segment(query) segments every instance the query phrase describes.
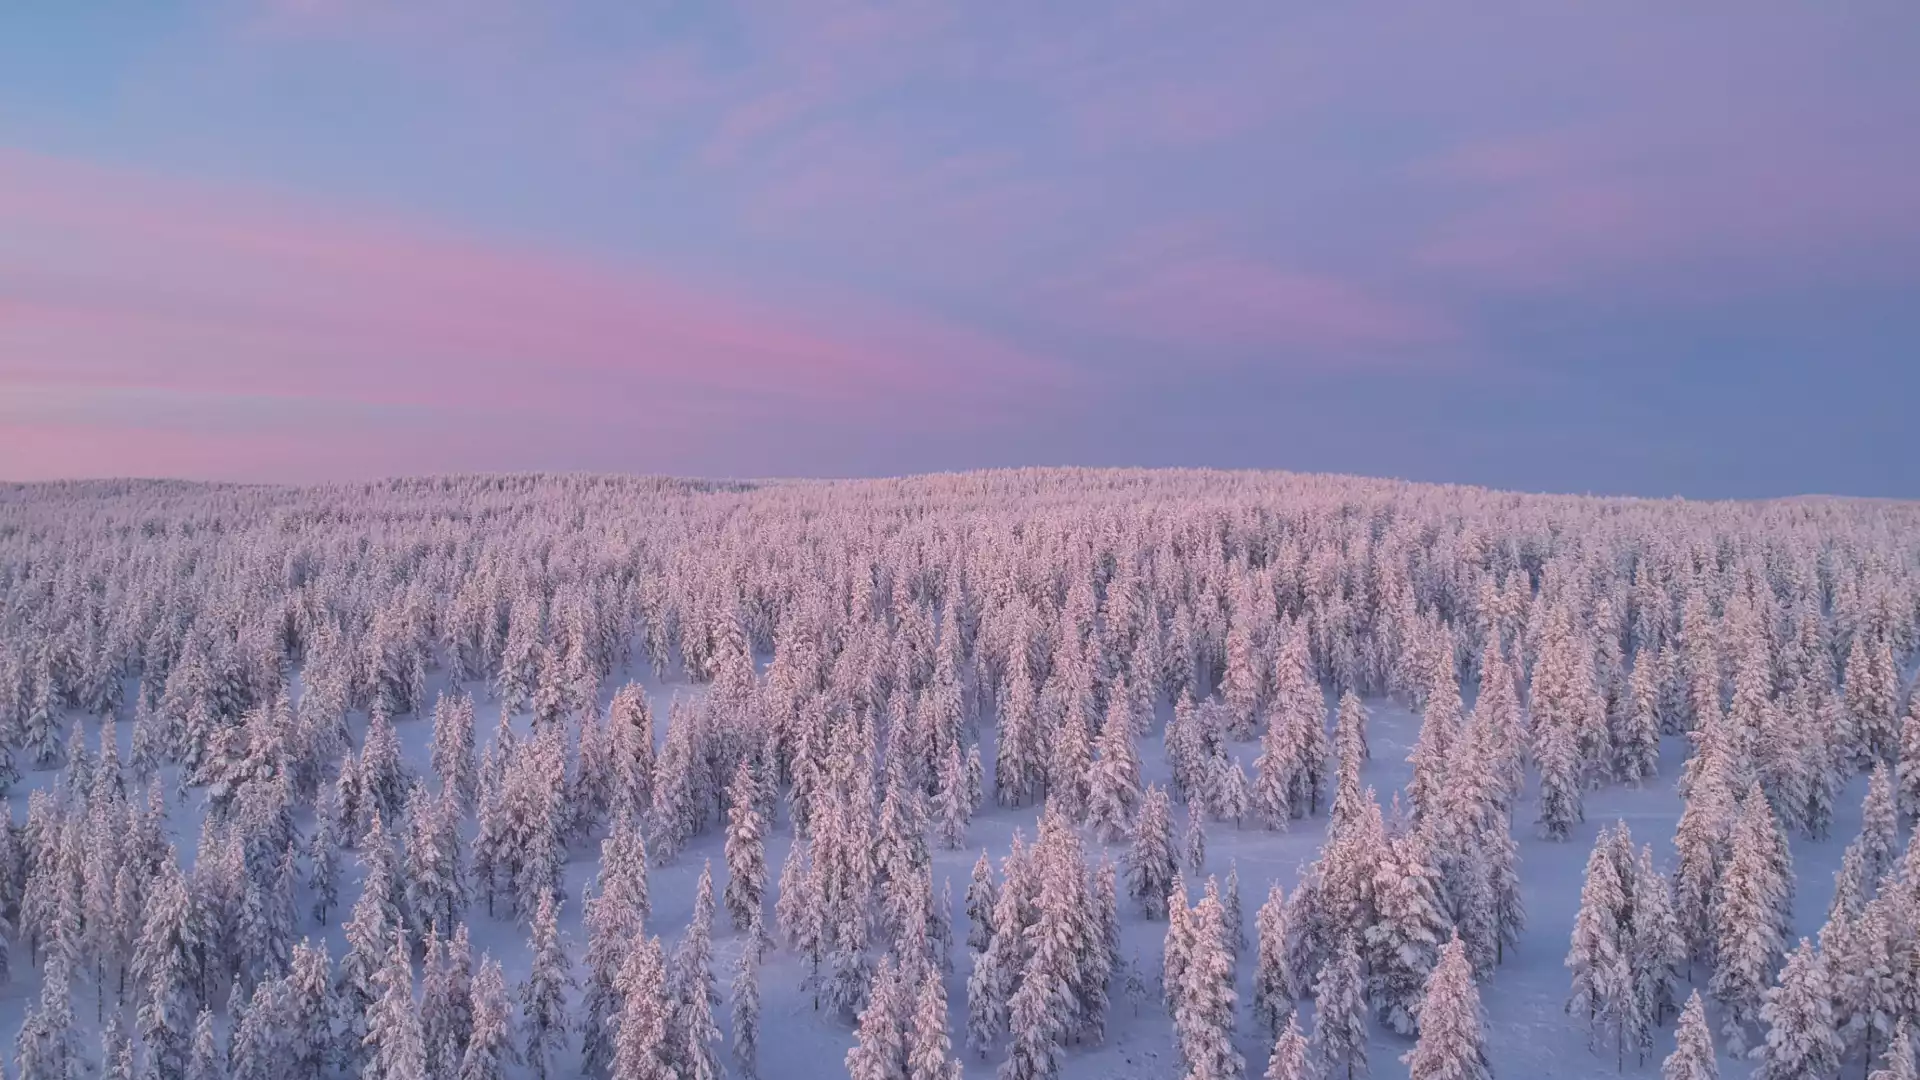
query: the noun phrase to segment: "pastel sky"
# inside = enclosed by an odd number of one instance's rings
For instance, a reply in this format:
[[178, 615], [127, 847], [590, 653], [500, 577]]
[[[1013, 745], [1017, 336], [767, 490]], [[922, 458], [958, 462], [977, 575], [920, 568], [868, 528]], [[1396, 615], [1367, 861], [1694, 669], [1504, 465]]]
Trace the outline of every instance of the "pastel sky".
[[871, 475], [1018, 464], [1196, 465], [1327, 470], [1549, 490], [1743, 497], [1811, 492], [1920, 497], [1920, 10], [1909, 0], [1756, 0], [1736, 5], [1501, 0], [1425, 5], [1304, 4], [1266, 0], [690, 0], [22, 0], [0, 6], [0, 480], [117, 475], [301, 481], [457, 470], [589, 469], [712, 475]]

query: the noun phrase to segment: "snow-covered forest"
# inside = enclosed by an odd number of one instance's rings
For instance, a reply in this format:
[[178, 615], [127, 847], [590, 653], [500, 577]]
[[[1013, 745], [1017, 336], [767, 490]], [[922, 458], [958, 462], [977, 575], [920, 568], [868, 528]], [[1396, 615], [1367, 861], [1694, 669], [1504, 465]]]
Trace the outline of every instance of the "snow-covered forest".
[[1835, 500], [1717, 503], [1562, 497], [1284, 473], [1028, 470], [860, 482], [699, 482], [613, 477], [453, 477], [310, 489], [120, 481], [0, 487], [0, 761], [12, 817], [0, 834], [0, 1019], [8, 1077], [756, 1080], [1479, 1078], [1608, 1075], [1914, 1078], [1920, 1025], [1920, 846], [1906, 842], [1920, 803], [1920, 504]]

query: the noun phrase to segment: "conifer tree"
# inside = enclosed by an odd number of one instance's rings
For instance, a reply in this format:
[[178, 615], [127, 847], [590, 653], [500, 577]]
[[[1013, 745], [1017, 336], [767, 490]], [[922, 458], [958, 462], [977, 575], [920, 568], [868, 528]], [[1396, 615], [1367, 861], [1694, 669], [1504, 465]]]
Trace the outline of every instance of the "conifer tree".
[[935, 811], [939, 820], [938, 833], [943, 847], [957, 851], [966, 846], [967, 827], [975, 808], [969, 791], [965, 765], [957, 742], [949, 747], [939, 773], [939, 785], [935, 801]]
[[973, 965], [967, 984], [967, 1043], [969, 1048], [984, 1061], [1005, 1027], [1006, 1000], [1010, 992], [1010, 978], [1005, 974], [1004, 951], [990, 948], [973, 953]]
[[1897, 1025], [1887, 1049], [1882, 1067], [1869, 1074], [1869, 1080], [1913, 1080], [1920, 1075], [1920, 1067], [1916, 1066], [1915, 1054], [1906, 1019], [1902, 1018]]
[[196, 1022], [191, 1046], [184, 1075], [187, 1080], [226, 1080], [226, 1056], [220, 1051], [216, 1038], [213, 1014], [211, 1010], [202, 1008]]
[[1590, 855], [1569, 951], [1565, 963], [1572, 973], [1572, 992], [1565, 1009], [1587, 1027], [1589, 1049], [1598, 1050], [1611, 1043], [1621, 1063], [1631, 1036], [1633, 983], [1630, 954], [1623, 948], [1621, 915], [1631, 907], [1618, 865], [1609, 850], [1611, 835], [1603, 832]]
[[339, 968], [337, 990], [341, 1011], [347, 1022], [344, 1045], [348, 1064], [357, 1069], [364, 1064], [368, 1017], [378, 1002], [379, 992], [377, 979], [384, 963], [393, 932], [400, 928], [387, 887], [385, 863], [373, 859], [369, 864], [362, 891], [344, 928], [347, 947]]
[[558, 927], [558, 900], [549, 892], [544, 894], [534, 915], [531, 940], [532, 964], [527, 978], [518, 989], [522, 1053], [532, 1075], [538, 1080], [545, 1080], [555, 1066], [554, 1057], [565, 1049], [570, 1024], [567, 1015], [566, 990], [574, 985], [569, 958]]
[[1760, 1006], [1782, 952], [1777, 909], [1786, 887], [1775, 864], [1773, 828], [1765, 800], [1756, 784], [1745, 802], [1714, 911], [1715, 966], [1710, 990], [1726, 1011], [1722, 1031], [1730, 1054], [1743, 1057], [1754, 1044], [1751, 1029], [1758, 1023]]
[[361, 1075], [379, 1080], [424, 1080], [426, 1073], [426, 1054], [424, 1034], [412, 991], [412, 966], [404, 930], [395, 926], [385, 961], [375, 979], [377, 1001], [366, 1017], [366, 1063]]
[[1310, 1080], [1307, 1040], [1299, 1030], [1297, 1016], [1289, 1015], [1285, 1026], [1276, 1039], [1263, 1080]]
[[296, 1080], [319, 1080], [334, 1057], [332, 1022], [334, 1010], [329, 966], [322, 946], [317, 948], [306, 940], [293, 947], [288, 975], [273, 988], [272, 1003], [256, 1001], [248, 1014], [273, 1033], [274, 1051]]
[[477, 793], [477, 760], [475, 752], [475, 710], [471, 697], [463, 692], [448, 693], [443, 691], [435, 703], [433, 722], [433, 738], [430, 758], [432, 768], [441, 781], [443, 791], [453, 793], [461, 810], [471, 810]]
[[754, 948], [743, 948], [738, 956], [731, 986], [732, 1002], [732, 1040], [731, 1055], [742, 1080], [757, 1080], [758, 1074], [760, 1017], [759, 959]]
[[1676, 1049], [1663, 1061], [1662, 1080], [1718, 1080], [1719, 1075], [1717, 1059], [1705, 1015], [1700, 993], [1696, 989], [1690, 996], [1681, 1014], [1676, 1037]]
[[850, 1080], [901, 1080], [906, 1074], [905, 1018], [908, 1005], [901, 991], [901, 983], [891, 957], [884, 957], [876, 971], [872, 993], [860, 1013], [856, 1027], [855, 1044], [845, 1055], [845, 1063]]
[[728, 879], [724, 899], [732, 924], [736, 930], [744, 929], [757, 917], [763, 902], [767, 872], [765, 857], [765, 825], [759, 813], [758, 784], [748, 764], [743, 760], [735, 774], [730, 794], [729, 821], [725, 844]]
[[657, 938], [645, 938], [633, 943], [619, 981], [623, 1005], [610, 1075], [615, 1080], [673, 1080], [677, 1075], [671, 1060], [669, 1042], [669, 1009], [666, 999], [665, 976], [662, 948]]
[[1192, 912], [1193, 942], [1183, 964], [1180, 1006], [1174, 1017], [1181, 1056], [1188, 1080], [1238, 1080], [1245, 1075], [1245, 1062], [1234, 1044], [1236, 989], [1222, 906], [1214, 896], [1204, 897]]
[[1414, 1048], [1401, 1059], [1409, 1066], [1410, 1080], [1491, 1080], [1491, 1070], [1486, 1051], [1486, 1025], [1477, 987], [1462, 943], [1457, 936], [1441, 948], [1440, 959], [1429, 980], [1420, 1013], [1419, 1035]]
[[464, 923], [457, 927], [452, 938], [444, 942], [432, 937], [428, 945], [421, 1012], [430, 1073], [447, 1076], [457, 1070], [462, 1054], [472, 1035], [472, 959], [469, 935]]
[[615, 820], [639, 821], [652, 806], [652, 787], [655, 764], [654, 723], [644, 690], [638, 683], [628, 682], [616, 692], [609, 707], [608, 725], [615, 752], [615, 787], [614, 808]]
[[1380, 1022], [1401, 1035], [1411, 1034], [1418, 1028], [1419, 1011], [1428, 978], [1439, 957], [1439, 949], [1451, 927], [1438, 893], [1439, 879], [1423, 835], [1417, 831], [1393, 838], [1376, 869], [1375, 900], [1376, 919], [1364, 928], [1362, 938], [1369, 969], [1368, 990]]
[[137, 1012], [136, 1024], [147, 1055], [149, 1070], [168, 1076], [182, 1076], [187, 1066], [197, 1004], [192, 975], [202, 944], [185, 885], [177, 866], [177, 856], [170, 850], [159, 868], [133, 958], [133, 975], [145, 988], [145, 997]]
[[1139, 778], [1139, 760], [1134, 744], [1133, 721], [1123, 693], [1112, 696], [1099, 738], [1098, 755], [1093, 765], [1089, 793], [1088, 819], [1101, 843], [1112, 843], [1129, 834], [1142, 800]]
[[1891, 778], [1884, 762], [1878, 762], [1871, 769], [1868, 790], [1862, 806], [1862, 829], [1858, 842], [1861, 846], [1869, 887], [1875, 887], [1895, 865], [1898, 848], [1898, 816]]
[[918, 987], [906, 1042], [906, 1080], [960, 1080], [961, 1068], [959, 1061], [952, 1056], [944, 986], [937, 971], [928, 971], [922, 977]]
[[1143, 915], [1151, 921], [1167, 917], [1166, 896], [1179, 868], [1178, 856], [1175, 851], [1169, 803], [1165, 793], [1156, 787], [1150, 786], [1145, 794], [1126, 862], [1128, 894], [1139, 902]]
[[1454, 743], [1461, 735], [1462, 706], [1454, 672], [1453, 658], [1450, 649], [1444, 658], [1436, 657], [1429, 675], [1421, 726], [1409, 760], [1411, 775], [1406, 789], [1416, 821], [1432, 807], [1448, 780], [1445, 771]]
[[1545, 839], [1564, 841], [1570, 837], [1573, 826], [1584, 819], [1581, 771], [1581, 754], [1577, 730], [1559, 717], [1537, 717], [1533, 755], [1540, 768], [1539, 807], [1538, 824]]
[[618, 986], [631, 948], [641, 939], [646, 917], [646, 890], [644, 853], [632, 818], [617, 819], [613, 833], [603, 841], [596, 886], [586, 902], [583, 923], [589, 939], [585, 956], [587, 972], [581, 1019], [583, 1068], [595, 1074], [607, 1069], [613, 1059], [622, 1009]]
[[1765, 1041], [1758, 1050], [1760, 1064], [1755, 1074], [1761, 1080], [1815, 1080], [1837, 1075], [1844, 1044], [1835, 1028], [1832, 1010], [1833, 992], [1824, 959], [1816, 954], [1812, 942], [1802, 937], [1798, 948], [1790, 955], [1776, 985], [1768, 991], [1759, 1017], [1767, 1027]]
[[336, 827], [331, 815], [321, 814], [309, 846], [310, 867], [308, 885], [313, 898], [311, 911], [315, 921], [322, 926], [326, 926], [329, 915], [338, 905], [339, 849]]
[[1190, 808], [1183, 843], [1186, 869], [1197, 878], [1204, 873], [1206, 861], [1206, 840], [1203, 816]]
[[987, 853], [984, 848], [974, 866], [965, 901], [969, 924], [967, 947], [976, 954], [984, 953], [990, 945], [993, 934], [993, 914], [999, 900], [999, 891], [994, 879]]
[[1896, 775], [1898, 789], [1897, 804], [1900, 812], [1909, 818], [1920, 818], [1920, 686], [1910, 696], [1909, 707], [1901, 729], [1899, 756]]
[[711, 965], [711, 931], [714, 907], [710, 865], [703, 868], [697, 887], [693, 917], [673, 956], [668, 986], [672, 1009], [668, 1029], [676, 1065], [687, 1080], [717, 1080], [720, 1076], [720, 1036], [714, 1013], [721, 1003]]
[[1283, 889], [1277, 881], [1270, 885], [1268, 896], [1255, 915], [1256, 958], [1253, 982], [1252, 1012], [1256, 1028], [1267, 1034], [1278, 1036], [1282, 1021], [1293, 1013], [1297, 994], [1295, 974], [1292, 969], [1289, 945], [1288, 907]]
[[499, 964], [488, 955], [483, 954], [476, 969], [472, 986], [472, 1034], [460, 1060], [457, 1080], [503, 1080], [507, 1064], [518, 1062], [519, 1056], [512, 1045], [510, 1021], [511, 1009], [504, 975]]
[[1358, 938], [1350, 930], [1323, 964], [1314, 986], [1316, 1020], [1309, 1053], [1317, 1074], [1325, 1080], [1364, 1080], [1368, 1075], [1368, 1037], [1366, 1017], [1367, 1008]]

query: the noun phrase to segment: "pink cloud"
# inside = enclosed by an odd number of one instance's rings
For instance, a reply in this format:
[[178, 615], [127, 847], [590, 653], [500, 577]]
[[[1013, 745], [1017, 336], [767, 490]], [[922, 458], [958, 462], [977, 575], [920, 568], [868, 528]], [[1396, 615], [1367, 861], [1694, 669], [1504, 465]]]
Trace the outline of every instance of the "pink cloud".
[[1062, 384], [1062, 368], [965, 328], [856, 302], [798, 308], [629, 266], [487, 242], [418, 224], [336, 213], [19, 154], [0, 153], [0, 232], [10, 239], [0, 258], [0, 385], [68, 388], [68, 426], [87, 428], [86, 408], [103, 394], [149, 391], [214, 407], [248, 408], [248, 399], [329, 401], [368, 408], [411, 407], [442, 417], [575, 417], [598, 424], [629, 417], [638, 444], [657, 432], [707, 439], [739, 438], [768, 417], [799, 409], [823, 420], [881, 415], [962, 430], [1018, 397]]
[[1737, 287], [1759, 272], [1806, 272], [1831, 256], [1843, 257], [1851, 273], [1876, 273], [1872, 250], [1912, 252], [1920, 242], [1920, 192], [1909, 180], [1920, 171], [1920, 156], [1909, 146], [1831, 136], [1760, 140], [1744, 132], [1659, 132], [1640, 127], [1630, 132], [1598, 130], [1531, 138], [1474, 142], [1415, 167], [1414, 176], [1467, 197], [1465, 206], [1442, 219], [1414, 248], [1413, 261], [1429, 269], [1470, 274], [1509, 287], [1557, 288], [1609, 277], [1660, 274], [1682, 267], [1697, 288], [1715, 288], [1715, 282], [1697, 280], [1702, 265], [1738, 267], [1741, 273], [1722, 287]]
[[1048, 299], [1060, 316], [1088, 328], [1166, 345], [1198, 349], [1311, 351], [1336, 364], [1400, 356], [1417, 347], [1456, 342], [1460, 332], [1444, 315], [1363, 283], [1331, 274], [1275, 264], [1238, 254], [1205, 222], [1188, 222], [1142, 231], [1122, 254], [1101, 271], [1056, 282], [1047, 291]]

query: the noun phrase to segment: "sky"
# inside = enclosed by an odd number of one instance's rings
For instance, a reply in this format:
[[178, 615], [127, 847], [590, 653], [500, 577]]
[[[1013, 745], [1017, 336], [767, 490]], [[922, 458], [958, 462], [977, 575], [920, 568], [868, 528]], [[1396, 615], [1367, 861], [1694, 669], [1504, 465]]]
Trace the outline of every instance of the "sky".
[[595, 470], [718, 476], [864, 476], [1027, 464], [1182, 465], [1348, 472], [1537, 490], [1744, 498], [1809, 492], [1920, 498], [1920, 15], [1910, 0], [1757, 0], [1733, 6], [1609, 2], [1374, 5], [1168, 0], [206, 0], [19, 0], [0, 6], [0, 480], [125, 475], [300, 482], [453, 471]]

